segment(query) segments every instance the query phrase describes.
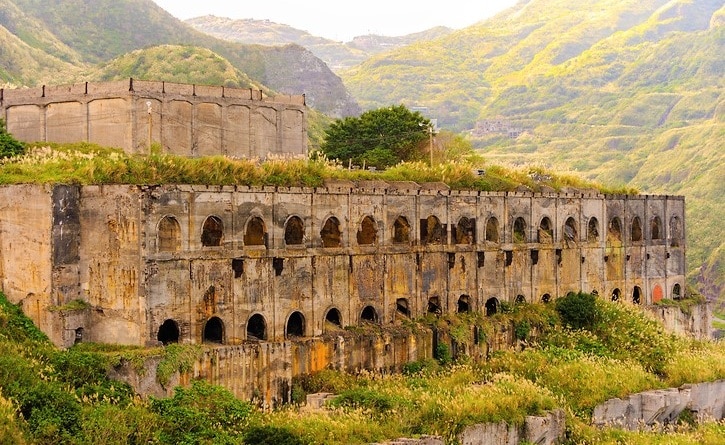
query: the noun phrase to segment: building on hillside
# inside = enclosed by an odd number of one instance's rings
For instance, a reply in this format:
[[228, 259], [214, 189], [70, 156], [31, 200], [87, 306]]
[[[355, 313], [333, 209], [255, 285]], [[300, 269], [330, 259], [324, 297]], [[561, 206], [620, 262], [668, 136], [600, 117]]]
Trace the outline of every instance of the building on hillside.
[[517, 124], [507, 119], [501, 118], [487, 120], [477, 121], [474, 128], [471, 132], [472, 136], [477, 137], [481, 137], [490, 134], [501, 134], [513, 139], [514, 139], [521, 135], [526, 130], [519, 124]]
[[105, 146], [118, 147], [129, 153], [148, 153], [151, 144], [160, 144], [164, 152], [184, 156], [220, 155], [237, 158], [265, 159], [271, 157], [307, 157], [306, 109], [304, 95], [266, 97], [258, 90], [134, 80], [135, 79], [113, 82], [89, 82], [72, 85], [53, 86], [25, 89], [0, 89], [0, 117], [4, 118], [8, 131], [23, 142], [57, 142], [61, 143], [85, 141]]

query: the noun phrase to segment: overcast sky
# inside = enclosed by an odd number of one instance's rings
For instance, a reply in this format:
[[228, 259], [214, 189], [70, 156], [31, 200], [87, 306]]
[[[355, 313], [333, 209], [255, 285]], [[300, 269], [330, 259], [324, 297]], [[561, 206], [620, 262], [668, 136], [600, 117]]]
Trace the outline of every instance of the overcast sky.
[[257, 0], [253, 1], [207, 0], [153, 0], [161, 7], [179, 19], [183, 20], [204, 15], [213, 15], [238, 19], [252, 18], [259, 20], [266, 19], [307, 31], [314, 35], [340, 41], [348, 41], [357, 35], [374, 34], [390, 36], [399, 36], [428, 29], [440, 25], [458, 29], [471, 25], [515, 4], [518, 0], [418, 0], [357, 0], [350, 2], [342, 0]]

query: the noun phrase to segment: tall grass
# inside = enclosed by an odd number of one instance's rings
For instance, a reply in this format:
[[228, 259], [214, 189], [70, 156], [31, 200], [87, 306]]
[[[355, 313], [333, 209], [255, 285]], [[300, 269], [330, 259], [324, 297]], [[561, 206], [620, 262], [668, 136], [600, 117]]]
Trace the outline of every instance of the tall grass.
[[[539, 168], [520, 170], [493, 165], [476, 166], [465, 160], [451, 160], [431, 166], [423, 162], [403, 162], [384, 171], [350, 170], [321, 156], [308, 160], [268, 160], [263, 162], [214, 156], [193, 158], [160, 153], [160, 147], [155, 147], [149, 155], [129, 155], [118, 149], [106, 148], [86, 143], [29, 145], [25, 154], [0, 161], [0, 184], [35, 183], [96, 184], [186, 184], [321, 187], [327, 179], [358, 181], [368, 180], [430, 182], [443, 182], [453, 189], [468, 189], [485, 191], [542, 190], [562, 190], [567, 187], [608, 192], [604, 187], [570, 176], [560, 176]], [[626, 189], [626, 193], [637, 192]]]
[[[291, 406], [269, 413], [235, 400], [227, 390], [206, 384], [196, 385], [163, 402], [148, 402], [133, 396], [126, 385], [106, 379], [106, 369], [123, 359], [142, 364], [146, 355], [162, 350], [81, 344], [64, 351], [56, 350], [20, 311], [0, 294], [0, 438], [8, 437], [14, 443], [117, 444], [138, 443], [240, 443], [245, 436], [258, 442], [260, 437], [286, 437], [286, 444], [361, 444], [423, 434], [438, 434], [451, 444], [468, 425], [487, 422], [523, 423], [524, 417], [559, 407], [568, 412], [569, 443], [687, 444], [694, 443], [715, 444], [725, 429], [721, 422], [702, 426], [679, 425], [670, 435], [624, 432], [611, 429], [599, 430], [587, 427], [593, 407], [607, 399], [645, 390], [725, 378], [725, 343], [693, 340], [668, 334], [661, 325], [631, 306], [596, 300], [597, 322], [583, 330], [563, 327], [553, 305], [529, 304], [505, 306], [493, 317], [465, 313], [409, 322], [450, 331], [447, 336], [462, 342], [474, 324], [489, 342], [493, 333], [527, 324], [530, 330], [523, 351], [512, 349], [493, 353], [487, 362], [477, 363], [462, 355], [446, 366], [425, 361], [409, 365], [403, 374], [364, 372], [352, 374], [329, 370], [297, 379], [292, 390], [296, 400], [301, 400], [306, 392], [333, 392], [338, 396], [325, 411], [309, 412]], [[166, 350], [167, 374], [186, 367], [202, 350], [201, 346], [183, 345]]]

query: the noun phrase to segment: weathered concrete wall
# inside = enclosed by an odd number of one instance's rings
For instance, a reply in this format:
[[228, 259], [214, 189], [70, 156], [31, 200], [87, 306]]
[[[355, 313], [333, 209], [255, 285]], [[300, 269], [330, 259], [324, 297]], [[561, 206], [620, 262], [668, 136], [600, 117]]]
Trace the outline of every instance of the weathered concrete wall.
[[598, 426], [616, 426], [635, 431], [644, 430], [659, 429], [663, 426], [677, 421], [679, 415], [686, 410], [692, 411], [698, 421], [709, 420], [719, 420], [725, 418], [725, 380], [687, 385], [677, 388], [648, 391], [631, 395], [623, 399], [615, 398], [595, 407], [592, 419], [592, 424]]
[[[161, 186], [20, 186], [3, 188], [11, 205], [0, 216], [5, 244], [9, 238], [33, 239], [40, 254], [25, 260], [8, 245], [2, 256], [4, 288], [13, 301], [22, 301], [32, 292], [44, 306], [62, 305], [79, 298], [94, 308], [86, 317], [72, 317], [59, 324], [38, 323], [61, 345], [73, 344], [76, 329], [83, 328], [84, 340], [131, 344], [164, 342], [240, 344], [249, 340], [283, 341], [290, 338], [319, 336], [330, 329], [357, 325], [362, 321], [386, 324], [427, 314], [477, 310], [493, 314], [501, 301], [550, 301], [571, 291], [583, 290], [631, 303], [650, 304], [658, 288], [661, 296], [676, 297], [684, 285], [684, 241], [682, 234], [661, 223], [657, 238], [631, 236], [631, 220], [647, 208], [668, 209], [661, 217], [684, 219], [682, 198], [665, 196], [607, 197], [594, 194], [555, 194], [454, 192], [439, 184], [365, 182], [358, 184], [335, 182], [323, 188], [225, 187], [171, 185]], [[26, 275], [25, 270], [39, 270], [37, 277]], [[41, 279], [48, 269], [52, 276]]]
[[698, 339], [708, 339], [712, 338], [712, 311], [710, 302], [705, 302], [701, 304], [690, 306], [685, 313], [679, 307], [673, 306], [661, 306], [659, 305], [649, 306], [648, 309], [655, 317], [661, 321], [667, 330], [680, 334], [693, 336]]
[[18, 185], [0, 187], [0, 271], [2, 290], [14, 304], [21, 303], [24, 313], [30, 317], [36, 325], [45, 331], [56, 344], [63, 344], [61, 331], [53, 328], [53, 314], [47, 309], [59, 303], [53, 298], [51, 291], [53, 287], [53, 249], [52, 236], [53, 206], [52, 202], [53, 190], [50, 186]]
[[[459, 442], [464, 445], [517, 445], [521, 443], [528, 443], [540, 445], [554, 445], [562, 442], [565, 434], [565, 415], [563, 410], [555, 410], [544, 416], [527, 416], [524, 425], [520, 427], [509, 425], [503, 422], [497, 423], [477, 424], [467, 428], [458, 437]], [[424, 436], [418, 439], [402, 438], [374, 445], [442, 445], [446, 442], [438, 436]]]
[[519, 426], [506, 424], [506, 422], [479, 424], [466, 428], [459, 436], [459, 440], [462, 445], [516, 445], [523, 442], [544, 445], [553, 445], [562, 442], [564, 438], [566, 417], [563, 410], [554, 410], [543, 416], [527, 416], [523, 425]]
[[205, 349], [200, 360], [196, 361], [191, 371], [181, 374], [175, 372], [164, 386], [157, 376], [157, 367], [160, 361], [160, 357], [150, 357], [144, 367], [144, 372], [139, 373], [131, 363], [124, 363], [111, 371], [111, 377], [129, 383], [141, 395], [162, 397], [172, 395], [175, 387], [180, 384], [188, 384], [195, 379], [204, 379], [227, 388], [240, 398], [252, 400], [272, 406], [290, 402], [293, 377], [331, 368], [351, 372], [367, 369], [382, 372], [400, 371], [401, 367], [408, 362], [433, 357], [433, 333], [424, 328], [415, 332], [405, 329], [390, 329], [383, 331], [353, 332], [340, 330], [337, 334], [328, 334], [323, 337], [274, 342], [257, 342], [231, 346], [222, 346]]
[[302, 157], [307, 155], [306, 113], [304, 96], [287, 96], [263, 97], [261, 92], [256, 90], [132, 80], [9, 90], [0, 90], [0, 108], [10, 133], [22, 141], [74, 142], [87, 141], [105, 146], [118, 147], [130, 153], [148, 153], [150, 143], [160, 143], [165, 152], [186, 156], [222, 155], [241, 158]]

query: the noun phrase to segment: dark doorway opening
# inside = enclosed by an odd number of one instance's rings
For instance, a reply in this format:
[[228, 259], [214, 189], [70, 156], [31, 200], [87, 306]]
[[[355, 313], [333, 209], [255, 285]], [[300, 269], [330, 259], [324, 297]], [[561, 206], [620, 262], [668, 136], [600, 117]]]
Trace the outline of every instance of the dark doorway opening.
[[408, 300], [404, 298], [398, 298], [396, 301], [396, 311], [401, 314], [407, 317], [411, 316]]
[[304, 317], [302, 313], [297, 311], [291, 314], [287, 322], [285, 333], [285, 338], [299, 337], [303, 337], [305, 329], [305, 321]]
[[218, 317], [215, 316], [208, 320], [204, 326], [203, 337], [203, 342], [222, 344], [224, 336], [224, 326], [222, 320]]
[[171, 319], [166, 319], [159, 329], [157, 336], [157, 340], [166, 345], [172, 343], [178, 343], [180, 335], [180, 331], [178, 325], [175, 321]]
[[430, 313], [434, 314], [437, 316], [442, 314], [442, 310], [439, 297], [435, 296], [431, 297], [428, 301], [427, 312]]
[[338, 327], [342, 327], [341, 319], [341, 315], [339, 310], [335, 308], [331, 308], [327, 313], [325, 317], [326, 322], [334, 325]]
[[461, 295], [458, 301], [457, 308], [457, 312], [460, 313], [465, 313], [470, 312], [471, 308], [470, 307], [470, 297], [467, 295]]
[[264, 318], [261, 314], [255, 314], [248, 320], [247, 325], [247, 340], [267, 340], [266, 326], [266, 322]]
[[377, 312], [374, 307], [370, 306], [366, 306], [363, 310], [360, 317], [362, 321], [366, 321], [374, 323], [378, 323], [378, 316]]
[[485, 308], [486, 316], [491, 316], [497, 313], [498, 311], [499, 306], [499, 302], [497, 298], [493, 297], [487, 300], [485, 304]]

